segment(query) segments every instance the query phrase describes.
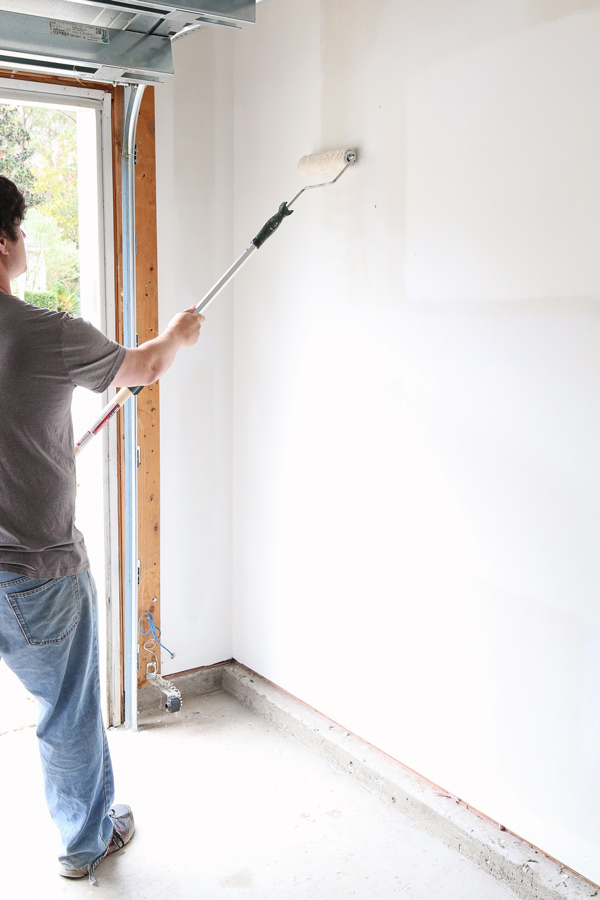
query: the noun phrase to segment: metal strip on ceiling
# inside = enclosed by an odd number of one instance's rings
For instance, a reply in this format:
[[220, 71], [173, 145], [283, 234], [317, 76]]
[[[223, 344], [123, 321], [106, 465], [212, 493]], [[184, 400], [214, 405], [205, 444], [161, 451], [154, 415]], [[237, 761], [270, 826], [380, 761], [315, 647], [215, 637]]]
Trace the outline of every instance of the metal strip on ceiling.
[[235, 27], [255, 22], [256, 0], [164, 0], [28, 0], [0, 0], [0, 67], [12, 70], [39, 71], [104, 82], [156, 84], [173, 74], [172, 39], [204, 25]]

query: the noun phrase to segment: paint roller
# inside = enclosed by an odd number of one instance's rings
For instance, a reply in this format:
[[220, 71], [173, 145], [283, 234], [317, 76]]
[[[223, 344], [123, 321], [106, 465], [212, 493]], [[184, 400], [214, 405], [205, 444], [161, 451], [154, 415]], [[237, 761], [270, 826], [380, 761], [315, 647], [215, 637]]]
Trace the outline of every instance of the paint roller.
[[[304, 177], [324, 177], [337, 172], [333, 179], [305, 186], [295, 196], [290, 202], [283, 202], [276, 213], [269, 219], [239, 257], [194, 308], [194, 314], [203, 313], [248, 260], [253, 253], [262, 247], [265, 242], [293, 212], [292, 207], [303, 193], [310, 190], [334, 185], [357, 160], [357, 153], [355, 149], [345, 148], [303, 156], [298, 163], [298, 173]], [[96, 420], [75, 445], [75, 454], [77, 457], [85, 445], [99, 432], [127, 401], [131, 397], [139, 394], [143, 386], [121, 388], [112, 400], [104, 408]]]

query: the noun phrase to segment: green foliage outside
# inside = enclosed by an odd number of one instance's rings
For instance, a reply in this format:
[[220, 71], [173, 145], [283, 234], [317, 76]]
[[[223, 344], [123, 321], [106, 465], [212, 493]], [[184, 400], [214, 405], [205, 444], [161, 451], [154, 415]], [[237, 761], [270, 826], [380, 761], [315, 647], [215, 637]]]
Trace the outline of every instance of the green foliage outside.
[[[48, 289], [57, 295], [72, 295], [79, 299], [79, 253], [77, 245], [66, 238], [57, 220], [46, 213], [44, 207], [40, 206], [27, 213], [25, 226], [28, 248], [28, 269], [26, 277], [26, 290], [32, 290], [36, 285], [45, 280]], [[45, 268], [45, 279], [41, 277], [44, 273]]]
[[77, 113], [72, 110], [59, 110], [40, 107], [21, 107], [24, 125], [31, 135], [31, 142], [35, 151], [30, 163], [35, 175], [37, 189], [44, 198], [39, 210], [56, 221], [62, 236], [78, 249], [78, 195], [77, 172]]
[[24, 297], [25, 301], [39, 307], [55, 310], [57, 308], [55, 295], [49, 291], [26, 291], [24, 293]]
[[[27, 234], [28, 264], [25, 287], [25, 299], [38, 305], [79, 314], [80, 277], [79, 271], [78, 198], [77, 167], [77, 111], [0, 103], [0, 172], [13, 180], [25, 194], [28, 205], [24, 225]], [[45, 291], [34, 290], [39, 283], [47, 286]]]
[[80, 311], [79, 304], [79, 299], [74, 295], [67, 292], [60, 286], [50, 286], [54, 289], [45, 291], [24, 291], [24, 297], [25, 301], [42, 308], [67, 312], [73, 315], [79, 315]]
[[44, 199], [36, 187], [36, 177], [31, 168], [31, 158], [36, 151], [31, 142], [31, 137], [25, 126], [20, 108], [11, 105], [0, 104], [0, 173], [6, 176], [16, 183], [24, 194], [30, 208], [36, 206]]

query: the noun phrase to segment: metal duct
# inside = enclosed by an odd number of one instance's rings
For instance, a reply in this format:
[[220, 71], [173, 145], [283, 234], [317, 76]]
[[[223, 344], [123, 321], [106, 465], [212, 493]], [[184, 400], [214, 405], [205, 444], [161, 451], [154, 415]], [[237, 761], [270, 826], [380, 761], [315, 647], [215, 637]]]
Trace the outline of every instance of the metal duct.
[[181, 34], [204, 25], [234, 27], [255, 22], [255, 0], [161, 0], [50, 0], [0, 0], [0, 67], [14, 70], [37, 71], [105, 82], [154, 84], [173, 74], [171, 40]]

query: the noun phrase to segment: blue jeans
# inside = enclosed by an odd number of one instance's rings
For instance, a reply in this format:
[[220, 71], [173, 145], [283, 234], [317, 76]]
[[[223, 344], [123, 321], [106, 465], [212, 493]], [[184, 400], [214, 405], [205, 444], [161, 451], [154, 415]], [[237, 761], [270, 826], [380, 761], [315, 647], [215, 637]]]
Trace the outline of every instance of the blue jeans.
[[114, 799], [112, 767], [101, 712], [97, 628], [97, 596], [90, 570], [80, 574], [53, 579], [40, 579], [0, 571], [0, 655], [25, 686], [40, 701], [37, 734], [44, 776], [46, 799], [52, 817], [60, 832], [64, 850], [59, 861], [68, 868], [78, 869], [92, 864], [105, 854], [112, 832], [112, 822], [108, 815]]

